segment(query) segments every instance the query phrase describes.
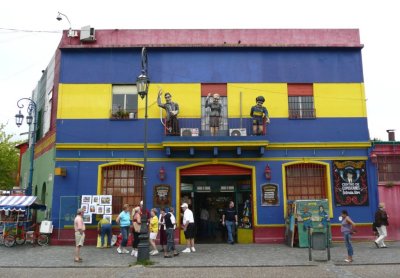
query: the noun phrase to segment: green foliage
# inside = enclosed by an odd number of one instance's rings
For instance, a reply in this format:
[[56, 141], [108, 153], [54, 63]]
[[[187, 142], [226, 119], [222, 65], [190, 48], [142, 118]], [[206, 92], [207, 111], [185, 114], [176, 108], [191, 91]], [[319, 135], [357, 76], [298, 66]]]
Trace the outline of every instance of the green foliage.
[[4, 124], [0, 124], [0, 189], [6, 190], [10, 190], [16, 183], [16, 177], [18, 169], [19, 154], [19, 150], [14, 147], [19, 143], [11, 141], [12, 135], [7, 135], [5, 131], [4, 132], [5, 126]]

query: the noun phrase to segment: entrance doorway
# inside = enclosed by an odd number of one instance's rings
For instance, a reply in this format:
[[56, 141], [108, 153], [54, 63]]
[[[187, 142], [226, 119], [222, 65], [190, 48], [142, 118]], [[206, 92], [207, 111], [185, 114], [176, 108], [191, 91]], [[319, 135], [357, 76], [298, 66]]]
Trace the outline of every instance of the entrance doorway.
[[[196, 227], [196, 243], [223, 243], [227, 242], [227, 236], [226, 229], [222, 224], [222, 215], [227, 208], [230, 201], [234, 201], [236, 209], [238, 213], [239, 227], [248, 227], [252, 222], [251, 209], [248, 208], [251, 201], [251, 176], [247, 175], [226, 175], [222, 176], [181, 176], [181, 202], [187, 202], [194, 215]], [[250, 217], [248, 214], [250, 209]]]

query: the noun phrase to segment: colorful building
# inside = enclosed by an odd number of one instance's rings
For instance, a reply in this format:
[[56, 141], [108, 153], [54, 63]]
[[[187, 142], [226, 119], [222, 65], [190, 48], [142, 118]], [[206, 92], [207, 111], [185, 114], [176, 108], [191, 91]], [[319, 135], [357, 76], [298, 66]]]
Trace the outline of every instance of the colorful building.
[[[73, 217], [83, 195], [111, 195], [114, 220], [125, 202], [136, 206], [144, 197], [146, 208], [173, 205], [181, 217], [179, 207], [182, 202], [188, 202], [199, 221], [202, 207], [209, 211], [211, 220], [219, 221], [221, 211], [234, 199], [239, 214], [238, 242], [283, 242], [288, 201], [302, 199], [328, 199], [334, 239], [340, 238], [338, 217], [342, 209], [347, 209], [359, 226], [359, 238], [371, 237], [370, 225], [377, 202], [377, 190], [373, 180], [375, 166], [369, 162], [370, 141], [368, 128], [359, 30], [353, 29], [214, 30], [91, 30], [84, 36], [70, 36], [65, 32], [54, 57], [33, 95], [40, 103], [40, 134], [35, 153], [34, 193], [45, 197], [54, 226], [53, 238], [61, 242], [70, 240]], [[144, 131], [145, 101], [138, 97], [135, 82], [141, 71], [141, 48], [146, 46], [148, 58], [148, 74], [151, 80], [148, 98], [148, 139], [147, 184], [143, 189]], [[158, 90], [171, 93], [173, 101], [179, 104], [179, 134], [169, 137], [165, 123], [165, 111], [157, 106]], [[259, 96], [264, 97], [270, 120], [260, 136], [254, 136], [250, 111]], [[210, 94], [219, 93], [222, 110], [216, 137], [210, 134], [209, 110], [205, 108], [206, 97]], [[223, 234], [212, 237], [198, 224], [199, 241], [222, 242]], [[93, 229], [97, 218], [93, 217]], [[217, 231], [223, 232], [217, 224]], [[164, 93], [161, 100], [165, 104]]]

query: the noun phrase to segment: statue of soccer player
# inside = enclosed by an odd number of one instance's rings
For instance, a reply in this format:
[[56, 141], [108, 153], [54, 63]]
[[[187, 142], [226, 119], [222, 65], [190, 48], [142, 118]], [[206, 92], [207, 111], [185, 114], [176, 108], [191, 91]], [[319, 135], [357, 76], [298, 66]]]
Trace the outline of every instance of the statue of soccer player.
[[253, 135], [263, 135], [264, 131], [264, 119], [268, 124], [270, 121], [268, 115], [268, 110], [263, 105], [264, 101], [265, 103], [265, 98], [262, 96], [258, 96], [256, 99], [256, 105], [251, 107], [250, 117], [251, 116], [252, 117], [253, 131]]
[[211, 134], [211, 136], [215, 136], [217, 135], [219, 130], [220, 120], [222, 112], [222, 105], [220, 102], [220, 95], [216, 93], [214, 94], [213, 95], [213, 100], [214, 101], [210, 102], [211, 93], [209, 93], [206, 99], [205, 104], [205, 108], [210, 107], [211, 111], [209, 116], [210, 120], [209, 122]]
[[179, 134], [179, 123], [177, 117], [179, 113], [179, 107], [178, 103], [172, 102], [171, 98], [172, 98], [171, 94], [167, 91], [164, 96], [166, 101], [166, 103], [162, 104], [161, 100], [162, 90], [160, 89], [159, 91], [157, 100], [158, 106], [166, 110], [166, 129], [167, 135], [174, 136], [178, 136]]

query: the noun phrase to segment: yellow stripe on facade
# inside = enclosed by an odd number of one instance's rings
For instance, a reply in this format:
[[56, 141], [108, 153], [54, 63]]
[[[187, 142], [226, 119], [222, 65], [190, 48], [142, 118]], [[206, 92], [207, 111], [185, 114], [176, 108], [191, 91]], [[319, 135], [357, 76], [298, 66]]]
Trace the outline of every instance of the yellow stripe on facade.
[[244, 118], [250, 118], [250, 111], [252, 106], [256, 105], [256, 99], [258, 96], [262, 96], [266, 99], [264, 105], [268, 110], [270, 117], [288, 117], [288, 106], [287, 83], [281, 83], [227, 83], [228, 109], [228, 118], [238, 118], [242, 116]]
[[35, 153], [40, 153], [49, 146], [55, 142], [56, 135], [55, 133], [53, 134], [47, 138], [42, 142], [41, 143], [36, 145], [35, 148]]
[[314, 83], [314, 100], [317, 118], [320, 117], [367, 117], [366, 108], [366, 104], [364, 88], [364, 84], [360, 83]]

